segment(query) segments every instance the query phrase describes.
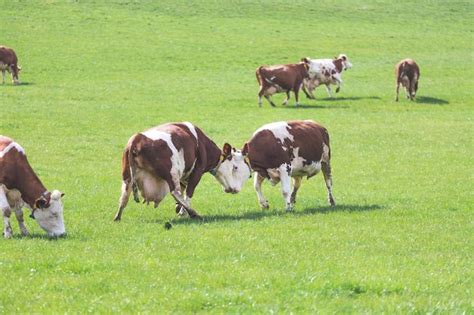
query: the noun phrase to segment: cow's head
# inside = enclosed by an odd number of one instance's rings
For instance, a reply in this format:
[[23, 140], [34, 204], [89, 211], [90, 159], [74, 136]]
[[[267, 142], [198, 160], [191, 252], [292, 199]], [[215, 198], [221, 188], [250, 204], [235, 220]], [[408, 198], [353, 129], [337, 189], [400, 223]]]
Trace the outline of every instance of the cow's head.
[[343, 70], [351, 69], [352, 67], [352, 63], [350, 63], [350, 62], [345, 54], [341, 54], [336, 58], [335, 56], [335, 59], [340, 59], [342, 62]]
[[308, 74], [311, 78], [315, 76], [318, 71], [318, 68], [316, 64], [311, 61], [310, 57], [303, 57], [305, 58], [301, 58], [301, 62], [303, 62], [307, 71]]
[[51, 236], [61, 236], [66, 233], [63, 216], [63, 205], [61, 201], [61, 197], [65, 195], [55, 189], [52, 193], [47, 192], [35, 201], [35, 208], [31, 216], [37, 221], [41, 228], [47, 232]]
[[241, 151], [231, 147], [230, 144], [226, 143], [222, 150], [219, 162], [215, 170], [215, 177], [223, 187], [224, 191], [227, 193], [238, 193], [241, 189], [245, 181], [249, 178], [251, 173], [250, 169], [250, 165], [246, 155], [242, 154]]

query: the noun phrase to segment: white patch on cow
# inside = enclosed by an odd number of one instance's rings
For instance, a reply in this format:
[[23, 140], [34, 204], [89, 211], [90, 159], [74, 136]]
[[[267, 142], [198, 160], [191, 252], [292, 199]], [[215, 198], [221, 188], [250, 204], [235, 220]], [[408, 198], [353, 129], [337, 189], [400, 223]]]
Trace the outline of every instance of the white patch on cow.
[[19, 144], [15, 142], [11, 142], [10, 144], [5, 147], [1, 152], [0, 150], [0, 158], [3, 158], [10, 150], [14, 148], [20, 153], [24, 155], [25, 155], [25, 151]]
[[181, 178], [185, 167], [184, 155], [184, 151], [181, 149], [179, 152], [173, 143], [171, 138], [171, 134], [166, 132], [154, 129], [151, 129], [141, 133], [150, 139], [155, 141], [157, 140], [161, 140], [165, 141], [172, 152], [171, 161], [172, 166], [171, 171], [171, 175], [177, 178]]
[[285, 139], [289, 139], [292, 143], [294, 141], [294, 137], [290, 134], [288, 129], [291, 129], [291, 125], [290, 127], [287, 122], [276, 122], [268, 124], [267, 124], [256, 130], [253, 135], [254, 136], [260, 132], [264, 130], [268, 130], [272, 132], [273, 135], [282, 142], [283, 144]]
[[320, 161], [316, 162], [312, 162], [309, 164], [304, 164], [308, 162], [305, 159], [299, 155], [299, 149], [298, 147], [293, 149], [294, 158], [291, 163], [291, 176], [313, 176], [317, 174], [321, 169], [321, 163]]
[[195, 128], [193, 124], [189, 122], [183, 122], [184, 126], [185, 124], [194, 136], [196, 139], [197, 142], [198, 140], [198, 136]]

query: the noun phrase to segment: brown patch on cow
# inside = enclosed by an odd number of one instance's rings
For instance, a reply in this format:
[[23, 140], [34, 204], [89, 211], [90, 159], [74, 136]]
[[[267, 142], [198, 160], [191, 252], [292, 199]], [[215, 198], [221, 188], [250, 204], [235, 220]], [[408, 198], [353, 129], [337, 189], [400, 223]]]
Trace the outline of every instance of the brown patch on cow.
[[[42, 201], [37, 205], [45, 206], [49, 205], [50, 193], [45, 193], [47, 190], [42, 183], [31, 167], [25, 155], [15, 149], [12, 149], [0, 159], [0, 184], [4, 185], [9, 189], [17, 189], [21, 194], [22, 199], [33, 209], [37, 208], [36, 201], [44, 197], [44, 201]], [[14, 141], [7, 137], [0, 136], [0, 151]]]
[[343, 59], [341, 58], [337, 59], [336, 57], [333, 61], [333, 63], [335, 67], [337, 72], [340, 73], [343, 71]]

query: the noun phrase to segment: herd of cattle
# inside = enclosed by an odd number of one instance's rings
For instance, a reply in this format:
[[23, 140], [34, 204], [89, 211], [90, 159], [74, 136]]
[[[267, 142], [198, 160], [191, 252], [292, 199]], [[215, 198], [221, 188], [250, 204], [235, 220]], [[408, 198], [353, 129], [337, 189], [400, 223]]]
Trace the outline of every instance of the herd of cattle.
[[[115, 221], [120, 221], [131, 194], [136, 202], [153, 203], [156, 208], [169, 192], [176, 201], [176, 212], [180, 215], [188, 215], [192, 218], [202, 218], [191, 206], [191, 198], [203, 174], [210, 172], [222, 186], [225, 192], [235, 194], [241, 190], [245, 182], [254, 174], [254, 185], [261, 208], [268, 208], [269, 204], [262, 192], [261, 187], [266, 178], [273, 186], [281, 182], [281, 191], [287, 212], [293, 210], [298, 190], [304, 177], [310, 178], [322, 170], [328, 193], [328, 202], [331, 207], [335, 205], [332, 186], [330, 159], [331, 155], [328, 131], [323, 126], [309, 120], [269, 123], [256, 130], [240, 150], [227, 143], [221, 149], [198, 127], [188, 122], [164, 124], [133, 135], [127, 143], [122, 158], [122, 191], [119, 201], [119, 208], [115, 216]], [[63, 216], [62, 193], [56, 190], [49, 192], [29, 165], [24, 148], [10, 138], [0, 135], [0, 206], [4, 221], [4, 238], [11, 238], [12, 232], [10, 221], [11, 212], [15, 213], [22, 235], [28, 235], [23, 216], [23, 207], [31, 209], [31, 216], [51, 236], [60, 236], [66, 233]], [[342, 85], [341, 72], [352, 67], [346, 55], [331, 59], [315, 59], [303, 58], [300, 63], [275, 66], [260, 66], [255, 73], [260, 86], [258, 95], [260, 107], [263, 95], [273, 107], [271, 95], [285, 91], [287, 96], [284, 105], [288, 103], [290, 92], [294, 92], [297, 106], [299, 100], [298, 93], [301, 88], [308, 98], [314, 98], [313, 90], [323, 83], [332, 98], [331, 84], [337, 85], [336, 93]], [[407, 98], [414, 99], [418, 87], [419, 69], [414, 60], [406, 59], [397, 64], [397, 102], [400, 84], [406, 89]], [[5, 80], [5, 71], [9, 71], [15, 84], [19, 84], [18, 75], [20, 69], [15, 52], [10, 48], [0, 46], [0, 68]]]

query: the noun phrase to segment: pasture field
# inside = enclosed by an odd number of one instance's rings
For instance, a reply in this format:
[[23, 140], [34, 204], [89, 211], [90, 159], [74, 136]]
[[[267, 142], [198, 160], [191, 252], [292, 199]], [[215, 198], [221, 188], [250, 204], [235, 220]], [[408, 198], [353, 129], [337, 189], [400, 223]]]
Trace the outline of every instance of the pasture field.
[[[47, 187], [65, 191], [65, 219], [68, 237], [56, 240], [48, 239], [33, 220], [26, 218], [32, 237], [20, 237], [17, 222], [12, 219], [15, 238], [0, 241], [0, 313], [265, 313], [473, 313], [474, 192], [473, 141], [473, 1], [464, 1], [250, 1], [18, 1], [0, 0], [0, 44], [14, 47], [20, 60], [22, 86], [13, 86], [9, 81], [0, 88], [0, 134], [11, 136], [25, 148], [31, 164]], [[239, 195], [226, 195], [210, 174], [204, 176], [193, 197], [193, 205], [205, 219], [203, 223], [175, 217], [173, 199], [168, 196], [158, 209], [130, 202], [120, 223], [113, 223], [121, 188], [120, 167], [122, 150], [132, 133], [169, 121], [191, 121], [203, 129], [221, 147], [226, 141], [239, 148], [264, 123], [294, 119], [314, 119], [328, 128], [331, 137], [334, 192], [338, 207], [328, 208], [322, 174], [302, 183], [294, 213], [285, 213], [280, 190], [265, 183], [263, 187], [271, 209], [260, 209], [250, 180]], [[343, 74], [345, 84], [334, 99], [329, 99], [323, 87], [316, 89], [317, 101], [301, 98], [303, 105], [295, 109], [293, 94], [288, 107], [257, 106], [256, 67], [263, 64], [293, 63], [302, 57], [327, 58], [345, 52], [355, 67]], [[394, 64], [406, 56], [415, 59], [422, 69], [417, 102], [395, 101]], [[163, 224], [171, 219], [174, 228], [166, 230]], [[283, 94], [273, 97], [281, 104]]]

